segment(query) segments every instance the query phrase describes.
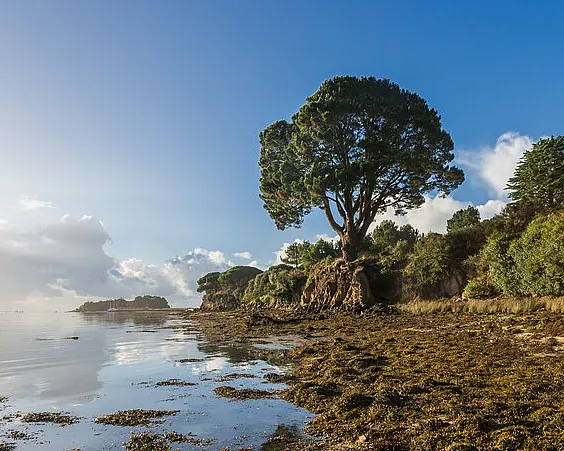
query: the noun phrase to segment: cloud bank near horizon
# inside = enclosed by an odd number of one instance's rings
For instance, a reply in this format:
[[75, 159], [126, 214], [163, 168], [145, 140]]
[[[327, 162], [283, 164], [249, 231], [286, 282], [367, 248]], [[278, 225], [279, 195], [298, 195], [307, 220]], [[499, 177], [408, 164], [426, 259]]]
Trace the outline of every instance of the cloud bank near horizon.
[[211, 271], [223, 271], [235, 264], [220, 251], [198, 248], [181, 256], [174, 257], [160, 266], [148, 264], [137, 258], [132, 258], [119, 261], [108, 254], [107, 248], [110, 238], [101, 221], [91, 215], [76, 218], [65, 214], [58, 222], [43, 225], [31, 231], [22, 232], [5, 222], [0, 228], [0, 310], [33, 308], [38, 309], [73, 308], [85, 300], [118, 297], [132, 298], [138, 295], [149, 294], [164, 296], [177, 306], [198, 306], [201, 297], [196, 291], [198, 278]]

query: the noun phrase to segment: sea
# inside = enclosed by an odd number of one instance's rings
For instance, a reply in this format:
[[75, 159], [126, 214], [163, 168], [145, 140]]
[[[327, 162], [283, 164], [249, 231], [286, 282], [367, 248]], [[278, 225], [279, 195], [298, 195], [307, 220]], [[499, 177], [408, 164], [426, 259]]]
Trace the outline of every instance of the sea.
[[[283, 430], [299, 434], [314, 415], [279, 398], [238, 401], [216, 395], [214, 388], [225, 385], [240, 388], [267, 390], [281, 390], [285, 385], [269, 383], [264, 377], [267, 373], [282, 373], [288, 369], [266, 357], [265, 349], [288, 349], [295, 345], [290, 338], [279, 337], [275, 343], [216, 343], [204, 334], [196, 321], [186, 321], [173, 312], [119, 312], [85, 313], [62, 312], [48, 313], [0, 312], [0, 449], [85, 450], [122, 449], [133, 434], [148, 432], [158, 434], [173, 432], [193, 437], [192, 443], [175, 443], [170, 448], [184, 450], [259, 449], [276, 433]], [[131, 409], [142, 409], [178, 411], [177, 415], [165, 416], [146, 426], [127, 427], [99, 424], [94, 419], [105, 415]], [[49, 423], [30, 423], [22, 421], [27, 414], [45, 412], [68, 414], [79, 418], [78, 423], [65, 426]], [[175, 378], [185, 385], [163, 385], [157, 383]], [[244, 374], [249, 377], [224, 377]]]

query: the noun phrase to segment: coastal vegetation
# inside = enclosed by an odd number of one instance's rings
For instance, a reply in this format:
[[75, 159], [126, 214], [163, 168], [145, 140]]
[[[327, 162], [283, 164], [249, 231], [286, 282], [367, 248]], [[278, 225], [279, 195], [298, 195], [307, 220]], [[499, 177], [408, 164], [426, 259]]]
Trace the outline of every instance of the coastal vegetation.
[[129, 310], [156, 309], [170, 308], [167, 300], [163, 297], [157, 296], [145, 295], [136, 297], [132, 300], [128, 301], [123, 298], [114, 299], [99, 301], [87, 301], [75, 310], [78, 312], [97, 312], [106, 311], [110, 309]]

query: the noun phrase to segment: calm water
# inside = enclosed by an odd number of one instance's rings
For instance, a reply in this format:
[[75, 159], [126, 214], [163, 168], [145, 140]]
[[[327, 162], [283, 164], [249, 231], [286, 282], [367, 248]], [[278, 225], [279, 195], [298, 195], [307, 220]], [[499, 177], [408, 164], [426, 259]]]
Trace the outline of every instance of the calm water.
[[[0, 421], [0, 443], [15, 443], [19, 449], [48, 449], [59, 450], [75, 448], [86, 450], [120, 449], [133, 432], [166, 432], [191, 433], [203, 440], [213, 440], [212, 444], [202, 447], [211, 450], [254, 446], [257, 450], [280, 425], [301, 429], [312, 415], [280, 399], [268, 400], [233, 401], [215, 396], [213, 389], [221, 385], [263, 389], [280, 388], [284, 386], [267, 383], [262, 377], [269, 372], [280, 372], [278, 368], [258, 359], [252, 348], [236, 345], [226, 346], [208, 341], [199, 331], [195, 322], [189, 331], [166, 328], [180, 323], [172, 314], [145, 315], [121, 312], [85, 315], [76, 313], [0, 313], [0, 396], [8, 396], [8, 402], [0, 405], [0, 418], [15, 412], [66, 412], [82, 418], [79, 424], [63, 427], [55, 425], [22, 423], [17, 419]], [[163, 423], [148, 427], [125, 427], [98, 425], [92, 421], [99, 416], [117, 411], [137, 408], [147, 409], [180, 410], [176, 416], [165, 417]], [[155, 383], [173, 378], [198, 384], [184, 387], [155, 387]], [[220, 382], [219, 378], [230, 373], [248, 373], [258, 377]], [[32, 440], [14, 440], [8, 436], [15, 430], [31, 435]], [[173, 449], [203, 449], [194, 445], [174, 444]], [[180, 363], [179, 359], [202, 359], [196, 362]]]

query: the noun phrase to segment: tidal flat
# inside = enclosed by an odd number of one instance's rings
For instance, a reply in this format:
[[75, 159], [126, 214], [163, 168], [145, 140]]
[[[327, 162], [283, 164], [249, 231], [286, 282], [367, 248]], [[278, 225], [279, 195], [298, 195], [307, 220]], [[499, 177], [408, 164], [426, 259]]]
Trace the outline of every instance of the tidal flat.
[[[0, 450], [17, 449], [152, 449], [263, 450], [558, 450], [564, 447], [564, 315], [541, 310], [529, 313], [413, 313], [391, 309], [387, 312], [369, 311], [359, 314], [314, 314], [301, 316], [276, 312], [254, 314], [250, 312], [146, 314], [127, 319], [100, 315], [65, 321], [76, 327], [69, 331], [66, 325], [35, 333], [16, 346], [19, 359], [3, 359], [0, 368]], [[78, 336], [79, 340], [64, 340], [68, 335]], [[55, 354], [58, 360], [47, 363]]]
[[267, 337], [295, 337], [301, 344], [284, 354], [284, 362], [292, 368], [290, 372], [268, 376], [269, 380], [287, 383], [287, 388], [278, 394], [283, 398], [316, 414], [306, 430], [319, 441], [289, 445], [284, 449], [451, 450], [564, 450], [564, 315], [541, 310], [531, 313], [505, 314], [445, 313], [419, 314], [398, 311], [365, 313], [361, 315], [314, 315], [302, 317], [277, 313], [254, 315], [239, 313], [191, 313], [185, 317], [197, 319], [205, 334], [227, 342], [256, 342]]
[[[0, 313], [0, 451], [37, 449], [48, 450], [100, 450], [119, 449], [142, 450], [168, 449], [193, 450], [220, 450], [258, 449], [287, 435], [289, 442], [302, 439], [304, 427], [314, 417], [311, 413], [282, 399], [276, 394], [286, 386], [265, 380], [265, 374], [285, 372], [285, 368], [264, 358], [263, 352], [242, 341], [230, 342], [208, 338], [197, 322], [181, 317], [178, 312], [117, 312], [89, 314], [71, 313], [46, 314]], [[215, 394], [218, 387], [226, 387], [239, 393], [269, 393], [268, 399], [235, 399]]]

